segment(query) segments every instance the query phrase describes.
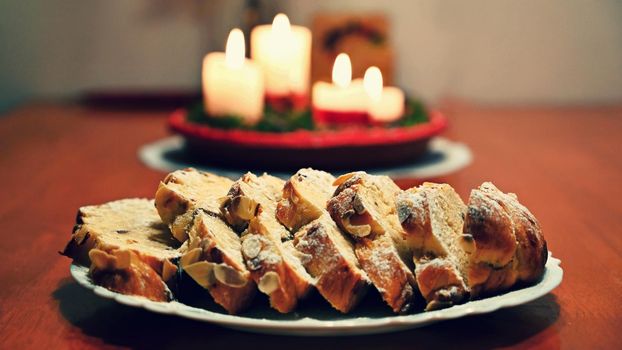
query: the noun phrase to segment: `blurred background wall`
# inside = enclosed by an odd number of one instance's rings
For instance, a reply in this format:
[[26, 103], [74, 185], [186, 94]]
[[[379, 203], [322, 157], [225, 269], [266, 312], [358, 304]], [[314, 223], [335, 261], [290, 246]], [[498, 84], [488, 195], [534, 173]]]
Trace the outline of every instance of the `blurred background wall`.
[[[268, 23], [278, 10], [289, 15], [293, 23], [309, 25], [315, 13], [322, 11], [386, 13], [392, 24], [392, 41], [397, 53], [397, 82], [407, 90], [431, 102], [447, 96], [463, 98], [482, 103], [505, 104], [587, 104], [618, 102], [622, 100], [622, 1], [616, 0], [418, 0], [384, 1], [364, 0], [268, 1], [259, 1], [262, 19]], [[201, 58], [209, 50], [222, 50], [229, 29], [241, 25], [245, 0], [35, 0], [29, 1], [3, 0], [0, 7], [0, 111], [33, 98], [72, 98], [86, 91], [101, 90], [147, 91], [168, 90], [198, 90]]]

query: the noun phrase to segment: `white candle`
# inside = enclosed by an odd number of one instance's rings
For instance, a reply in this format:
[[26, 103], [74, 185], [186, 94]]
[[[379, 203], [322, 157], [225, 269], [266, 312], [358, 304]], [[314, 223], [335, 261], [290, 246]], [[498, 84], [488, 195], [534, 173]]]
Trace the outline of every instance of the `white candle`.
[[211, 116], [217, 117], [230, 115], [242, 118], [245, 124], [253, 125], [260, 120], [263, 114], [264, 102], [264, 81], [260, 66], [245, 58], [245, 51], [244, 36], [241, 30], [236, 28], [231, 31], [227, 40], [225, 53], [221, 52], [214, 52], [206, 55], [203, 62], [203, 89], [206, 113]]
[[263, 69], [265, 80], [266, 95], [281, 96], [294, 94], [299, 95], [307, 95], [309, 88], [311, 49], [311, 31], [305, 27], [290, 24], [288, 17], [284, 14], [277, 14], [274, 19], [272, 25], [261, 25], [254, 28], [251, 33], [251, 56]]
[[372, 121], [381, 122], [392, 122], [402, 117], [404, 113], [405, 101], [405, 96], [402, 90], [396, 87], [383, 87], [383, 80], [381, 71], [377, 67], [373, 66], [367, 69], [364, 76], [364, 87], [369, 98], [368, 113]]
[[341, 112], [366, 112], [367, 109], [368, 99], [363, 86], [363, 82], [359, 79], [352, 81], [351, 77], [352, 71], [350, 59], [347, 54], [341, 52], [337, 57], [333, 66], [332, 77], [333, 83], [321, 82], [316, 82], [313, 87], [313, 107], [318, 110]]

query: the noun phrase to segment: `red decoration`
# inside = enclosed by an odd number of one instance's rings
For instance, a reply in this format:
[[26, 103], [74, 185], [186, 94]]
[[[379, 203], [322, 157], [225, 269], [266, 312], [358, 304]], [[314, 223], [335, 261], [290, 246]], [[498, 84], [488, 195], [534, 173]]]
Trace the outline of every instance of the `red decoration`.
[[314, 121], [318, 126], [327, 126], [331, 125], [333, 126], [356, 125], [366, 125], [370, 123], [370, 119], [367, 112], [345, 112], [325, 110], [314, 108], [312, 112]]
[[187, 151], [209, 163], [235, 167], [292, 170], [303, 167], [315, 167], [321, 169], [359, 169], [367, 167], [393, 166], [410, 162], [425, 153], [429, 139], [443, 131], [447, 126], [447, 119], [438, 111], [428, 111], [429, 121], [407, 127], [347, 126], [337, 129], [315, 130], [300, 130], [282, 133], [235, 129], [222, 129], [187, 121], [186, 110], [177, 110], [169, 118], [168, 123], [171, 130], [182, 135], [186, 141]]

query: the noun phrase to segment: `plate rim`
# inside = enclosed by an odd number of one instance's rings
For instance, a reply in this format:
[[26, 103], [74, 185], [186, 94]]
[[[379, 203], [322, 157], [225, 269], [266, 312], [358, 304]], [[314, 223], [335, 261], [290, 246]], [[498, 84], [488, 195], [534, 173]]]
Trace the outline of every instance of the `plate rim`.
[[88, 267], [77, 265], [73, 262], [70, 266], [70, 273], [76, 282], [101, 297], [113, 300], [124, 305], [135, 307], [162, 314], [170, 314], [199, 321], [212, 323], [231, 328], [267, 333], [275, 333], [291, 335], [318, 335], [363, 333], [367, 334], [388, 332], [408, 328], [414, 328], [444, 320], [454, 319], [466, 316], [488, 313], [504, 308], [520, 305], [537, 299], [549, 293], [559, 285], [563, 278], [563, 270], [560, 265], [562, 260], [554, 258], [549, 250], [549, 254], [542, 279], [537, 284], [495, 296], [469, 302], [444, 309], [403, 315], [396, 315], [376, 318], [360, 317], [350, 319], [330, 320], [320, 320], [304, 316], [295, 320], [277, 320], [266, 318], [253, 318], [237, 315], [231, 315], [190, 306], [176, 301], [168, 302], [155, 302], [140, 296], [126, 295], [114, 292], [92, 283], [87, 275]]

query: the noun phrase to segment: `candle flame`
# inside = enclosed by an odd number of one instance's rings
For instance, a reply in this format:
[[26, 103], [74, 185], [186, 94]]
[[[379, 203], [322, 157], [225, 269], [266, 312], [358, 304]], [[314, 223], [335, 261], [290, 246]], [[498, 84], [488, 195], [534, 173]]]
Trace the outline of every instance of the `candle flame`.
[[278, 35], [286, 35], [290, 33], [291, 31], [291, 27], [289, 19], [286, 14], [280, 13], [274, 17], [272, 24], [272, 32]]
[[234, 28], [229, 34], [226, 45], [225, 54], [225, 62], [228, 67], [233, 69], [237, 69], [241, 68], [244, 62], [245, 58], [245, 46], [244, 35], [242, 31], [238, 28]]
[[342, 88], [349, 87], [352, 77], [352, 68], [350, 59], [348, 55], [344, 53], [340, 53], [335, 60], [333, 67], [332, 74], [332, 79], [334, 84]]
[[375, 102], [379, 101], [381, 97], [383, 89], [383, 79], [382, 74], [379, 68], [375, 66], [372, 66], [367, 69], [364, 75], [364, 79], [363, 84], [364, 84], [364, 88], [370, 98]]

